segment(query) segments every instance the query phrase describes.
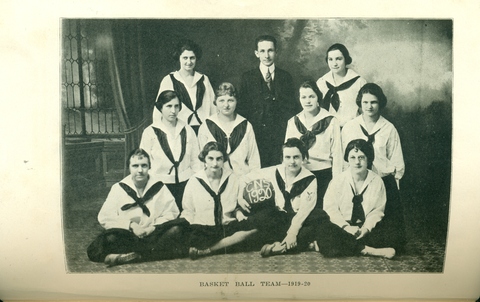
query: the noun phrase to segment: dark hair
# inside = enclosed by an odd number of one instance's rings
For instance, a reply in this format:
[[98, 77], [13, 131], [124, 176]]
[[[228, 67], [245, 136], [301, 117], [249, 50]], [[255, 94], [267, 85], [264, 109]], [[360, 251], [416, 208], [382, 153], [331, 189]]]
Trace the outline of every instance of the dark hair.
[[335, 50], [339, 50], [342, 54], [344, 56], [346, 65], [348, 65], [352, 63], [352, 59], [347, 48], [342, 44], [338, 43], [336, 43], [331, 46], [328, 49], [326, 53], [325, 61], [328, 63], [328, 53], [331, 51]]
[[183, 39], [178, 42], [174, 51], [173, 56], [174, 61], [179, 61], [179, 59], [182, 53], [187, 50], [193, 52], [198, 60], [200, 60], [202, 56], [202, 50], [200, 46], [198, 44], [191, 40], [187, 39]]
[[255, 40], [255, 50], [258, 50], [258, 43], [264, 41], [269, 41], [273, 43], [276, 51], [277, 49], [277, 41], [274, 36], [268, 35], [260, 35], [262, 36], [258, 36]]
[[308, 159], [309, 157], [308, 149], [306, 145], [299, 139], [294, 137], [290, 137], [292, 138], [288, 138], [286, 142], [283, 144], [282, 149], [282, 158], [283, 156], [283, 150], [286, 148], [294, 148], [294, 147], [298, 148], [302, 155], [302, 159]]
[[126, 161], [127, 167], [130, 167], [130, 161], [132, 157], [136, 156], [141, 157], [146, 157], [148, 160], [149, 169], [151, 166], [150, 156], [148, 154], [144, 149], [140, 148], [135, 148], [137, 149], [132, 150], [129, 154]]
[[227, 82], [222, 82], [224, 83], [221, 83], [215, 93], [214, 105], [216, 106], [216, 100], [217, 98], [222, 96], [227, 95], [237, 98], [237, 93], [235, 88], [231, 83]]
[[[171, 90], [166, 90], [162, 92], [161, 92], [156, 101], [155, 106], [161, 113], [162, 111], [162, 109], [165, 104], [178, 97], [175, 91]], [[179, 110], [183, 109], [182, 108], [182, 103], [179, 99]]]
[[349, 142], [345, 150], [344, 156], [344, 160], [348, 163], [348, 157], [351, 150], [356, 149], [357, 149], [363, 152], [367, 158], [367, 168], [371, 170], [374, 159], [374, 149], [373, 144], [362, 139], [356, 139]]
[[361, 108], [361, 104], [362, 100], [364, 94], [371, 94], [377, 97], [379, 104], [379, 108], [382, 109], [386, 107], [387, 102], [387, 98], [383, 92], [383, 91], [380, 86], [374, 83], [367, 83], [360, 89], [357, 95], [356, 102], [357, 106]]
[[297, 93], [298, 93], [298, 100], [299, 98], [299, 92], [300, 88], [308, 88], [312, 89], [317, 96], [319, 105], [320, 105], [321, 108], [323, 98], [323, 94], [322, 93], [319, 89], [315, 81], [311, 80], [306, 80], [301, 84]]
[[224, 146], [222, 144], [215, 141], [211, 141], [206, 144], [200, 152], [200, 153], [198, 157], [201, 162], [205, 163], [205, 159], [209, 152], [212, 151], [217, 151], [221, 152], [223, 156], [224, 162], [228, 161], [228, 155], [226, 151]]

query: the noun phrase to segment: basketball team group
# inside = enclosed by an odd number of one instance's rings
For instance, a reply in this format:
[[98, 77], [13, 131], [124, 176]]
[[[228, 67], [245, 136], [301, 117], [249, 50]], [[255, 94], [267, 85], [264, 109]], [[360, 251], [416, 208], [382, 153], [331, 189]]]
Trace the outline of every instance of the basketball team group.
[[406, 239], [402, 205], [400, 198], [400, 184], [405, 168], [399, 135], [394, 125], [381, 115], [388, 98], [377, 84], [369, 83], [348, 66], [353, 61], [348, 50], [343, 44], [334, 44], [325, 51], [325, 62], [331, 70], [316, 81], [307, 80], [296, 88], [290, 74], [275, 64], [278, 48], [275, 36], [263, 35], [255, 40], [254, 52], [260, 64], [242, 75], [240, 88], [224, 81], [214, 90], [207, 76], [196, 71], [196, 65], [203, 55], [200, 46], [191, 40], [180, 40], [172, 56], [178, 63], [179, 69], [165, 76], [161, 82], [153, 111], [153, 123], [144, 130], [139, 147], [131, 152], [126, 161], [130, 174], [112, 187], [98, 215], [98, 221], [105, 230], [88, 246], [87, 253], [91, 261], [104, 263], [109, 267], [121, 264], [189, 257], [193, 260], [218, 254], [258, 251], [262, 257], [310, 252], [329, 257], [368, 256], [391, 258], [403, 251]]

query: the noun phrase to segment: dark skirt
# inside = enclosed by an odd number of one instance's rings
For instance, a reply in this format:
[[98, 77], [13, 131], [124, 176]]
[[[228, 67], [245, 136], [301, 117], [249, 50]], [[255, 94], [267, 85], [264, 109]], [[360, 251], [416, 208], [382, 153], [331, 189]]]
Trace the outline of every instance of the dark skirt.
[[402, 251], [406, 241], [404, 211], [400, 195], [400, 191], [398, 189], [394, 175], [389, 175], [382, 178], [385, 186], [387, 199], [384, 218], [382, 220], [376, 227], [384, 233], [388, 234], [388, 243], [398, 250]]
[[315, 208], [319, 209], [323, 209], [323, 200], [324, 196], [329, 184], [332, 179], [332, 168], [328, 168], [326, 169], [314, 171], [311, 171], [315, 176], [317, 180], [317, 202]]
[[103, 262], [105, 258], [108, 254], [123, 254], [133, 252], [137, 252], [142, 256], [142, 260], [148, 261], [177, 258], [186, 256], [186, 250], [182, 243], [184, 240], [184, 228], [189, 224], [183, 219], [176, 219], [157, 226], [154, 231], [149, 235], [143, 238], [139, 238], [132, 232], [128, 230], [116, 228], [106, 230], [101, 234], [91, 243], [87, 249], [88, 258], [92, 261], [97, 262]]
[[183, 208], [182, 205], [182, 201], [185, 188], [187, 181], [183, 181], [185, 182], [180, 182], [177, 184], [166, 184], [167, 187], [175, 199], [175, 201], [180, 212], [182, 212]]
[[189, 234], [188, 247], [195, 247], [198, 249], [205, 249], [209, 248], [221, 240], [234, 234], [240, 231], [246, 231], [253, 230], [254, 226], [247, 220], [242, 221], [233, 221], [226, 225], [214, 226], [203, 225], [195, 224], [190, 225], [189, 230]]

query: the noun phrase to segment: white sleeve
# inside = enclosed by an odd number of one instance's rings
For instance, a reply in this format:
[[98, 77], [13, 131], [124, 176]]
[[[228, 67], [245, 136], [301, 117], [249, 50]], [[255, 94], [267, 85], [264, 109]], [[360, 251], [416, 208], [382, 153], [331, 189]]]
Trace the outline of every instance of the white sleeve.
[[189, 132], [189, 138], [187, 142], [187, 145], [190, 149], [190, 158], [188, 159], [190, 162], [190, 168], [195, 172], [197, 172], [201, 170], [203, 166], [201, 161], [199, 160], [198, 156], [200, 152], [199, 149], [199, 143], [197, 138], [193, 130], [190, 127]]
[[254, 131], [252, 126], [249, 122], [247, 125], [247, 139], [246, 141], [248, 145], [248, 151], [247, 158], [250, 171], [256, 170], [261, 168], [261, 164], [259, 152], [255, 137]]
[[400, 139], [397, 131], [394, 127], [389, 136], [386, 148], [387, 156], [388, 161], [389, 159], [389, 165], [393, 165], [395, 169], [395, 177], [397, 180], [402, 178], [404, 174], [405, 170], [405, 166], [404, 162], [402, 149]]
[[190, 223], [194, 222], [195, 212], [195, 207], [194, 205], [196, 181], [193, 176], [187, 183], [185, 187], [184, 193], [182, 201], [182, 207], [183, 209], [181, 214], [180, 217], [184, 218]]
[[215, 94], [211, 84], [208, 77], [205, 74], [204, 78], [205, 92], [202, 106], [208, 106], [206, 112], [209, 113], [208, 116], [212, 115], [216, 113], [216, 108], [213, 103], [215, 99]]
[[367, 228], [370, 232], [380, 220], [381, 221], [384, 216], [385, 207], [386, 203], [386, 193], [383, 181], [379, 178], [377, 182], [374, 187], [368, 189], [373, 189], [375, 193], [371, 198], [374, 198], [372, 210], [368, 213], [365, 213], [365, 221], [363, 225], [366, 229]]
[[118, 202], [126, 198], [125, 195], [127, 194], [122, 194], [123, 188], [122, 190], [117, 182], [112, 187], [98, 215], [98, 220], [101, 225], [106, 229], [119, 228], [129, 230], [130, 220], [126, 218], [126, 216], [119, 215], [118, 210]]
[[329, 216], [331, 222], [341, 227], [349, 224], [344, 218], [340, 210], [340, 202], [339, 197], [344, 195], [340, 193], [341, 188], [340, 184], [337, 179], [334, 178], [330, 183], [326, 191], [324, 198], [324, 203], [323, 207], [325, 211]]
[[202, 150], [205, 145], [210, 141], [209, 138], [209, 130], [206, 124], [206, 120], [199, 128], [197, 137], [198, 139], [199, 150]]
[[287, 125], [285, 137], [285, 143], [289, 138], [294, 137], [298, 137], [297, 134], [298, 134], [295, 127], [293, 118], [292, 117], [289, 121], [288, 119]]
[[315, 178], [310, 184], [297, 198], [301, 199], [300, 200], [300, 205], [298, 211], [292, 219], [290, 227], [287, 232], [287, 234], [291, 234], [296, 236], [302, 227], [303, 223], [315, 206], [317, 201], [317, 182]]
[[174, 196], [171, 193], [167, 186], [164, 184], [163, 188], [161, 189], [159, 198], [155, 201], [162, 203], [163, 210], [161, 211], [159, 216], [155, 218], [154, 225], [159, 225], [171, 220], [177, 218], [179, 214], [179, 210], [175, 202]]
[[330, 150], [330, 154], [332, 162], [332, 176], [334, 177], [338, 175], [342, 172], [343, 168], [343, 157], [341, 137], [340, 131], [340, 127], [337, 119], [335, 117], [331, 119], [330, 127], [332, 127], [332, 132]]

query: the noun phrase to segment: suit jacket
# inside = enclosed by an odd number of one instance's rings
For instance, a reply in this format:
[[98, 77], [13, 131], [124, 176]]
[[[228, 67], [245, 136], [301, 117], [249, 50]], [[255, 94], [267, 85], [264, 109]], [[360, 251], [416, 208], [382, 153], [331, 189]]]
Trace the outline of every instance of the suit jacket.
[[271, 89], [269, 89], [259, 68], [245, 72], [242, 77], [237, 111], [251, 123], [255, 130], [256, 134], [262, 128], [268, 132], [278, 133], [280, 126], [283, 133], [285, 133], [286, 125], [289, 118], [301, 111], [299, 103], [295, 98], [295, 90], [291, 75], [286, 71], [276, 66], [274, 78], [271, 85]]

